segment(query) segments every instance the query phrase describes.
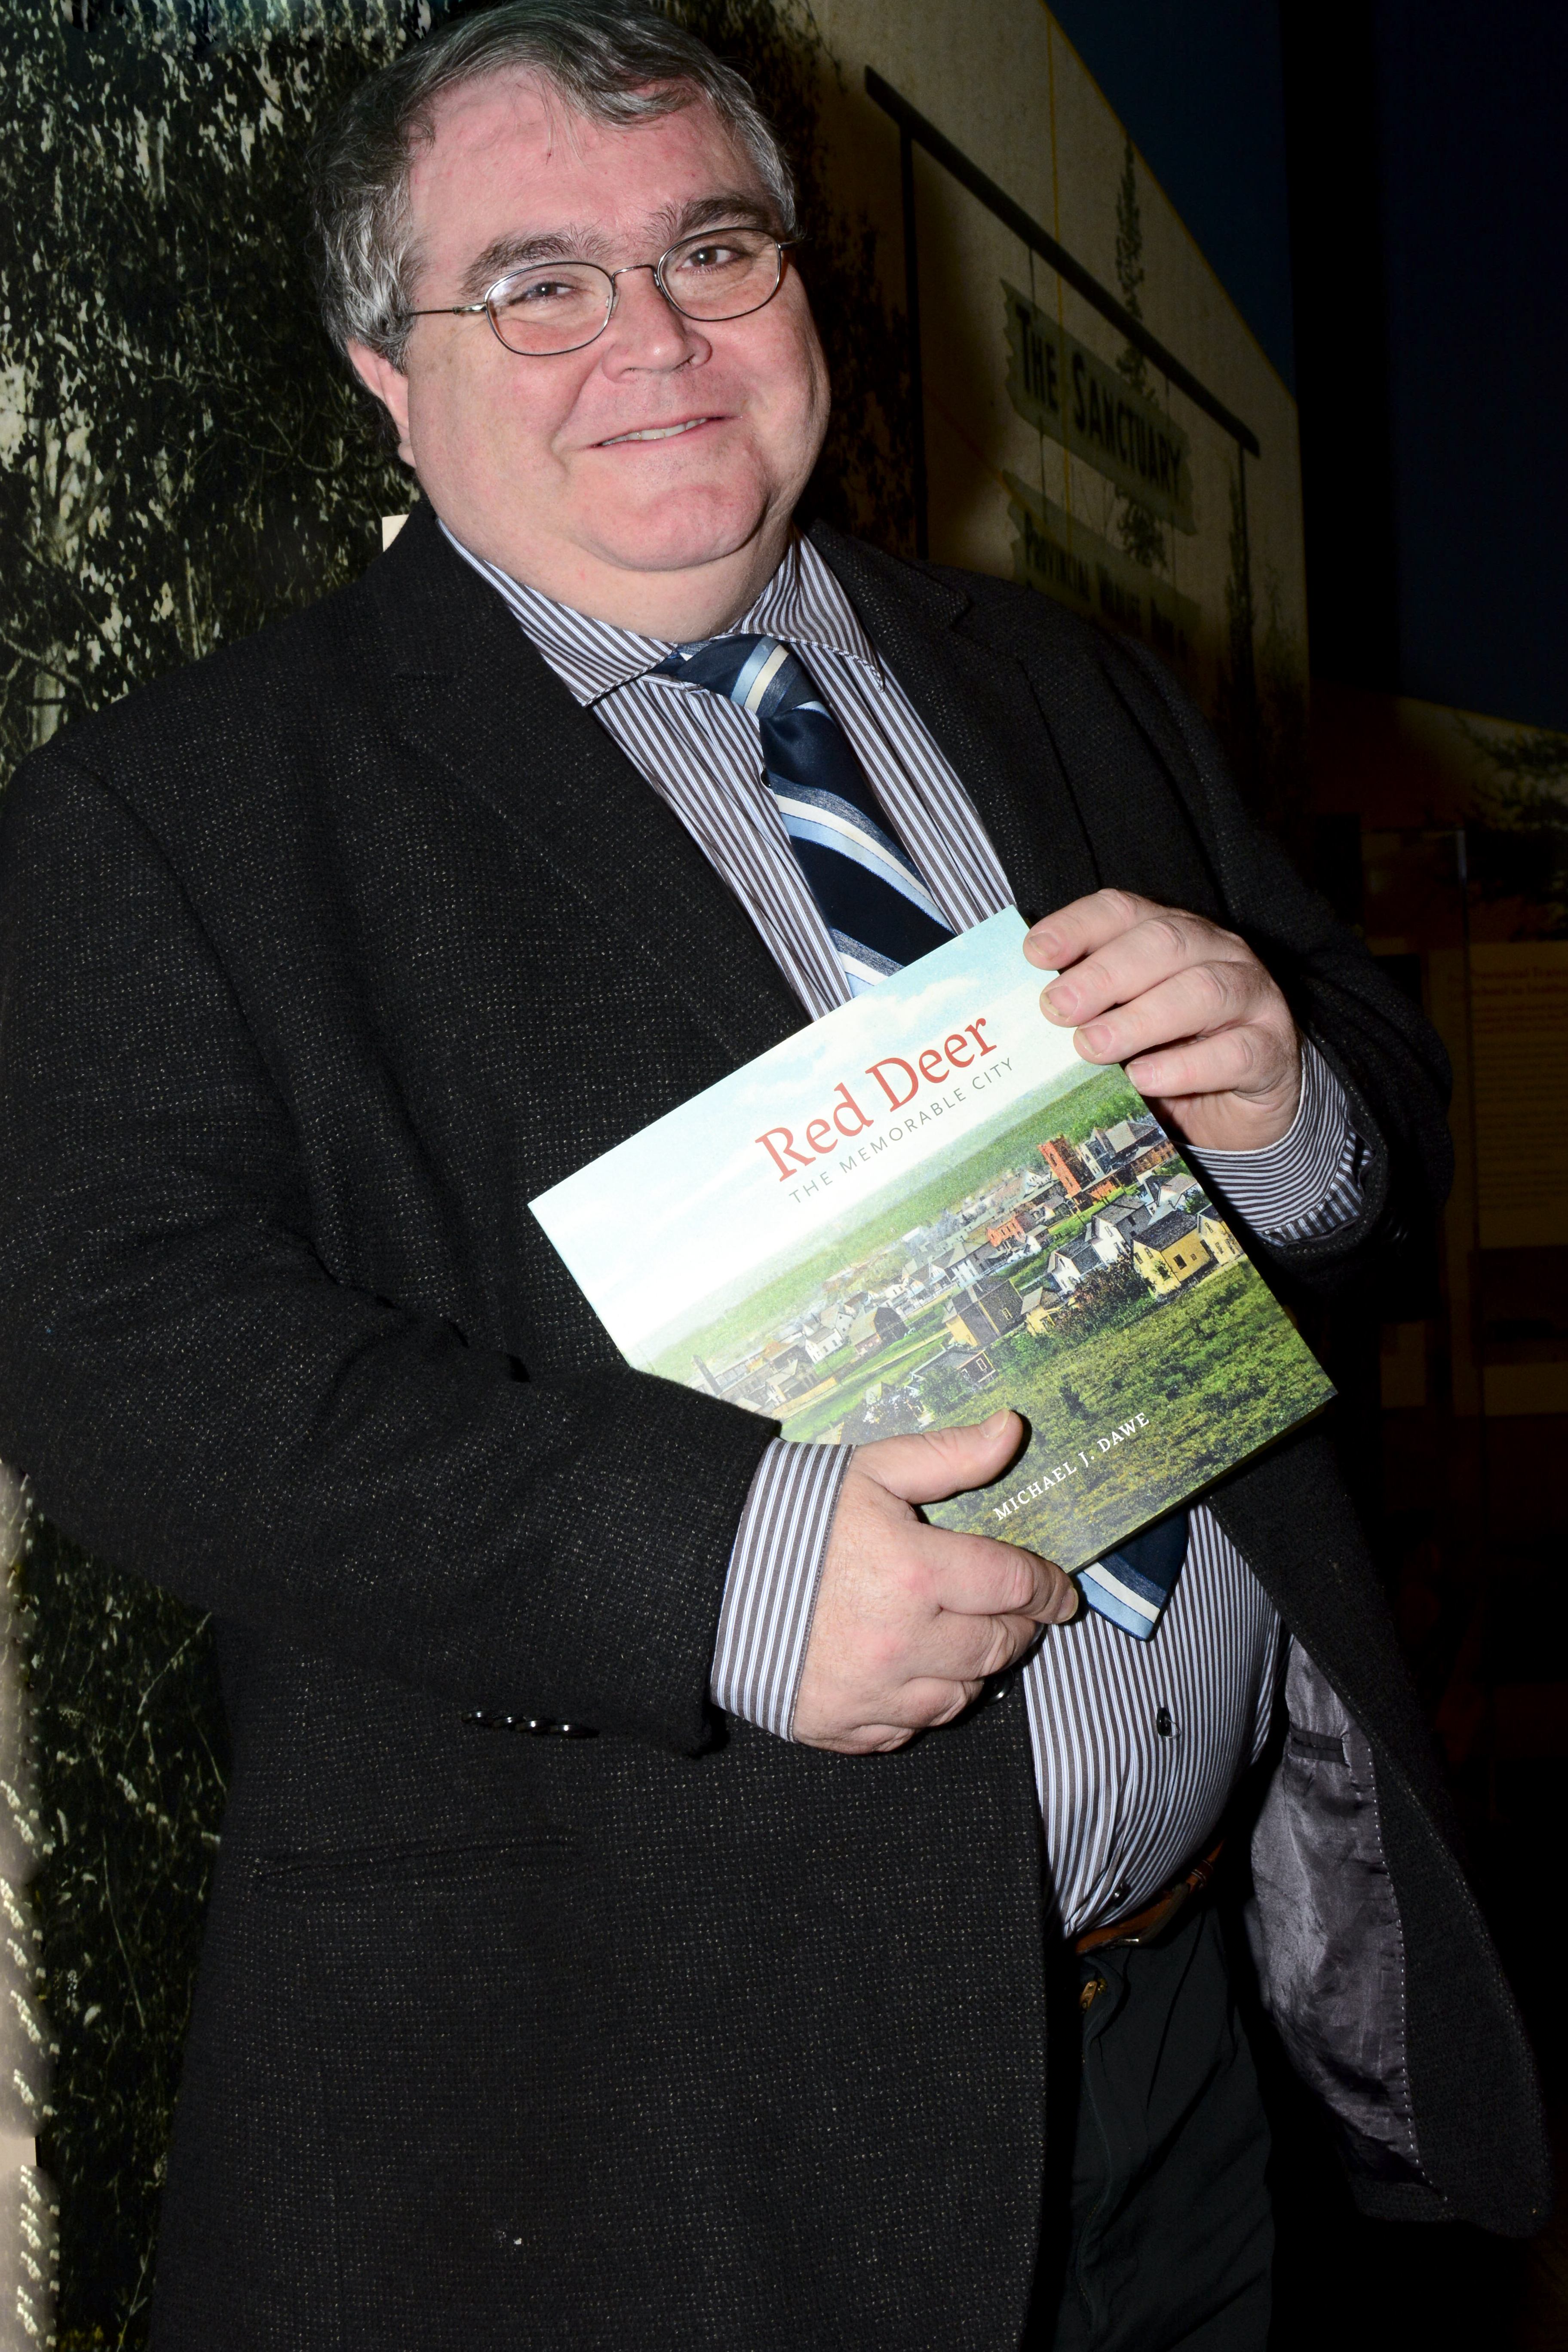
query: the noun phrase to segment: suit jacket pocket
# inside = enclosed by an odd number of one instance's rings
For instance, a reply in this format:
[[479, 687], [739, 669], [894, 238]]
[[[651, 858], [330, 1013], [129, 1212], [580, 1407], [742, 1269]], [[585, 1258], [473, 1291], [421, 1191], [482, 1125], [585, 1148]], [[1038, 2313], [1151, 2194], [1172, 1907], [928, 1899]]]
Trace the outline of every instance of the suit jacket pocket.
[[571, 1870], [582, 1858], [577, 1842], [563, 1832], [542, 1830], [535, 1834], [453, 1847], [417, 1844], [342, 1849], [320, 1853], [262, 1855], [251, 1865], [254, 1883], [271, 1895], [307, 1900], [369, 1895], [383, 1891], [458, 1894], [518, 1876], [556, 1875]]

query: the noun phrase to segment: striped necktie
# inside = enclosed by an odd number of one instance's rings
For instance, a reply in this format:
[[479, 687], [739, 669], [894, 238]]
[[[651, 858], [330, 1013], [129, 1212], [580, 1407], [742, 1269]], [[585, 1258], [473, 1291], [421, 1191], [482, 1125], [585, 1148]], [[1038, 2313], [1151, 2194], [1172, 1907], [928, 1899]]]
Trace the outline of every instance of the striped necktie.
[[1184, 1560], [1189, 1535], [1188, 1512], [1180, 1508], [1081, 1570], [1078, 1579], [1084, 1603], [1140, 1640], [1152, 1637]]
[[[795, 854], [826, 923], [853, 994], [860, 994], [953, 935], [906, 853], [889, 834], [868, 778], [805, 666], [787, 646], [768, 636], [736, 635], [679, 646], [650, 675], [675, 678], [725, 697], [759, 719], [764, 782], [773, 796]], [[1082, 1570], [1079, 1581], [1084, 1603], [1141, 1640], [1152, 1636], [1186, 1554], [1187, 1513], [1180, 1510]]]
[[764, 782], [773, 795], [799, 866], [831, 937], [852, 993], [858, 995], [953, 935], [909, 856], [891, 836], [869, 783], [837, 719], [828, 711], [806, 667], [786, 645], [767, 636], [738, 635], [679, 646], [650, 675], [680, 679], [727, 698], [759, 720]]

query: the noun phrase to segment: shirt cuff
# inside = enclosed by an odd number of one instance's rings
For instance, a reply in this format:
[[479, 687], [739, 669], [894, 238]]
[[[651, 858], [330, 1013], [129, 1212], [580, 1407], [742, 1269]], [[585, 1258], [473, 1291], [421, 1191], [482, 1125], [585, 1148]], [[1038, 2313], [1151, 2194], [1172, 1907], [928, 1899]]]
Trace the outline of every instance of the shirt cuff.
[[853, 1447], [773, 1440], [755, 1471], [732, 1549], [721, 1605], [710, 1690], [716, 1706], [788, 1739], [791, 1730], [827, 1538]]
[[1364, 1145], [1351, 1125], [1348, 1103], [1342, 1085], [1310, 1040], [1303, 1038], [1301, 1094], [1297, 1114], [1288, 1133], [1273, 1144], [1247, 1152], [1184, 1147], [1186, 1156], [1209, 1178], [1238, 1218], [1261, 1237], [1278, 1244], [1325, 1234], [1354, 1221], [1362, 1207]]

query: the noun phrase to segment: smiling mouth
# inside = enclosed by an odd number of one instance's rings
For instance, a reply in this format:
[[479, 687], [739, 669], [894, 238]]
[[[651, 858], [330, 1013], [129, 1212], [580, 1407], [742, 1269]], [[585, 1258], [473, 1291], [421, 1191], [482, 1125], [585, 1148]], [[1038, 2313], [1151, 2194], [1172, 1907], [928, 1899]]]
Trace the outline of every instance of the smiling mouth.
[[629, 442], [652, 442], [674, 437], [717, 420], [703, 415], [668, 426], [643, 428], [607, 438], [600, 446], [616, 446]]

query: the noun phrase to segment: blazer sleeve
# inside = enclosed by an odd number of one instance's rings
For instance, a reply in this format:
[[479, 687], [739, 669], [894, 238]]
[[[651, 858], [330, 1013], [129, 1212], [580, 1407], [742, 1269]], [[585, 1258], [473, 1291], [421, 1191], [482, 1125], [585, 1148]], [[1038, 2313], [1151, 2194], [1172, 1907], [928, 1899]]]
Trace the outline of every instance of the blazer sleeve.
[[1434, 1232], [1452, 1181], [1453, 1155], [1447, 1113], [1452, 1078], [1445, 1048], [1417, 1005], [1386, 978], [1360, 940], [1301, 878], [1285, 853], [1246, 810], [1213, 730], [1155, 656], [1138, 645], [1116, 643], [1106, 653], [1118, 688], [1153, 744], [1187, 811], [1213, 874], [1223, 920], [1247, 940], [1281, 985], [1302, 1032], [1311, 1039], [1344, 1088], [1352, 1128], [1360, 1143], [1361, 1206], [1355, 1216], [1322, 1234], [1263, 1246], [1301, 1289], [1328, 1297], [1354, 1284], [1394, 1313], [1429, 1261]]
[[5, 801], [0, 846], [0, 1452], [30, 1475], [41, 1507], [73, 1538], [198, 1605], [300, 1649], [329, 1652], [469, 1708], [577, 1721], [694, 1752], [708, 1738], [707, 1690], [730, 1551], [772, 1424], [716, 1399], [610, 1364], [536, 1380], [438, 1321], [334, 1279], [312, 1249], [310, 1203], [291, 1118], [196, 914], [151, 833], [105, 781], [55, 746], [25, 765]]

